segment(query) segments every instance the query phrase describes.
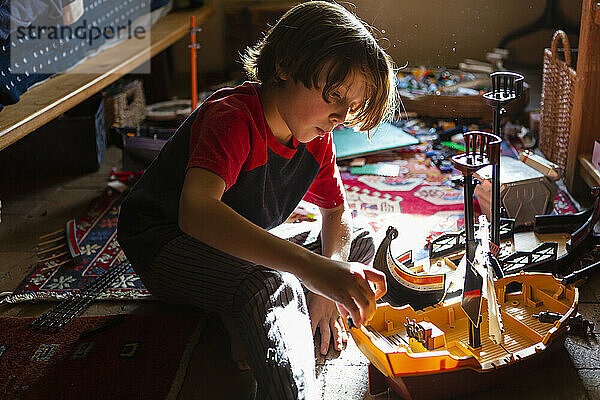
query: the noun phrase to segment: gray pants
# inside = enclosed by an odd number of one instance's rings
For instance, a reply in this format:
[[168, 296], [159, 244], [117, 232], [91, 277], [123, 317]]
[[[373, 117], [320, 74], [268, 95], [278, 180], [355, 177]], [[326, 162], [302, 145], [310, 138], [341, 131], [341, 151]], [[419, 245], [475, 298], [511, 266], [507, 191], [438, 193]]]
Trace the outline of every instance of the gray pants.
[[[144, 271], [136, 271], [147, 288], [155, 297], [166, 302], [192, 305], [206, 311], [220, 313], [233, 317], [248, 351], [248, 361], [258, 385], [257, 399], [312, 399], [316, 397], [314, 346], [304, 291], [299, 281], [294, 275], [273, 270], [235, 257], [213, 248], [183, 233], [165, 245], [158, 253], [149, 269]], [[365, 229], [355, 229], [349, 259], [368, 264], [374, 256], [373, 239]], [[322, 250], [319, 238], [311, 243], [305, 243], [307, 238], [313, 236], [307, 232], [287, 239], [318, 253]]]

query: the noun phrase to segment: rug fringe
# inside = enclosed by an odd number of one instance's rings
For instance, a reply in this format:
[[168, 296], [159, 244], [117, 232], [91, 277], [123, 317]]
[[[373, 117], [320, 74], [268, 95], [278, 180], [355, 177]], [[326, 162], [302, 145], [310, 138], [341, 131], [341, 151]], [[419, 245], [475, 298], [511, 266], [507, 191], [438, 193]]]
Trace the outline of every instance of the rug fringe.
[[[70, 292], [66, 293], [56, 293], [48, 292], [50, 293], [38, 292], [30, 292], [21, 294], [9, 295], [0, 300], [0, 305], [7, 304], [14, 304], [26, 302], [51, 301], [61, 301], [70, 297]], [[109, 292], [104, 292], [98, 296], [95, 300], [123, 300], [127, 301], [134, 300], [155, 300], [150, 294], [144, 295], [138, 293], [120, 292], [113, 290]]]

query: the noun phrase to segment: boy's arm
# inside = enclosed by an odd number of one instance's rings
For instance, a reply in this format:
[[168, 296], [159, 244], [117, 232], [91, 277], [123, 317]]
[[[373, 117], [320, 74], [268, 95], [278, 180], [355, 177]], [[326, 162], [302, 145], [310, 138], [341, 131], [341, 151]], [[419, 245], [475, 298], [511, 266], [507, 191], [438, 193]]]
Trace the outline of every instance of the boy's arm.
[[352, 222], [351, 215], [346, 203], [345, 202], [338, 207], [331, 209], [320, 208], [320, 212], [322, 216], [322, 228], [321, 232], [322, 250], [322, 255], [335, 260], [343, 261], [347, 261], [351, 243]]
[[[347, 261], [351, 243], [352, 222], [350, 213], [345, 202], [338, 207], [331, 209], [320, 208], [322, 218], [321, 241], [323, 256], [340, 261]], [[320, 332], [320, 353], [324, 355], [328, 352], [331, 337], [335, 349], [339, 351], [343, 349], [343, 344], [348, 338], [335, 303], [315, 293], [309, 292], [307, 297], [313, 337], [318, 327]]]
[[[211, 246], [240, 258], [278, 270], [295, 274], [310, 290], [338, 303], [347, 311], [357, 323], [363, 323], [375, 312], [375, 297], [383, 295], [385, 291], [385, 276], [380, 272], [356, 263], [349, 263], [330, 259], [316, 254], [286, 240], [278, 238], [244, 218], [220, 200], [226, 186], [222, 178], [207, 170], [199, 168], [190, 168], [186, 174], [179, 207], [179, 226], [182, 231]], [[367, 281], [372, 281], [377, 285], [375, 294]]]

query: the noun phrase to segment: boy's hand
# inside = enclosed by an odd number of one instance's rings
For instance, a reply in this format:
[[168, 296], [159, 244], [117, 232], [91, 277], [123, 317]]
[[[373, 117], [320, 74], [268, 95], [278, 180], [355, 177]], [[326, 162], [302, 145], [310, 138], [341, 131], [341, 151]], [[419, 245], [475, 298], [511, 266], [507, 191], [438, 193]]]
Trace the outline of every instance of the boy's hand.
[[383, 273], [368, 266], [355, 262], [344, 262], [327, 259], [327, 261], [316, 263], [305, 269], [299, 277], [309, 290], [335, 301], [342, 317], [346, 318], [350, 315], [356, 325], [363, 324], [371, 318], [376, 308], [376, 300], [386, 293], [386, 279]]
[[308, 308], [313, 336], [314, 338], [317, 327], [320, 331], [320, 354], [326, 355], [329, 348], [331, 338], [333, 338], [333, 343], [335, 350], [340, 351], [343, 349], [343, 343], [347, 343], [348, 336], [335, 302], [314, 293], [308, 291], [307, 298]]
[[[359, 300], [360, 296], [354, 298], [354, 304], [350, 303], [351, 307], [358, 304], [358, 313], [354, 310], [347, 307], [346, 303], [340, 301], [337, 305], [341, 316], [346, 319], [350, 316], [357, 325], [366, 323], [371, 319], [376, 309], [376, 301], [386, 293], [387, 289], [387, 284], [385, 274], [380, 271], [357, 262], [350, 262], [350, 269], [354, 275], [358, 275], [362, 278], [360, 287], [367, 295], [369, 302], [366, 304]], [[364, 290], [365, 286], [369, 289], [366, 291]]]

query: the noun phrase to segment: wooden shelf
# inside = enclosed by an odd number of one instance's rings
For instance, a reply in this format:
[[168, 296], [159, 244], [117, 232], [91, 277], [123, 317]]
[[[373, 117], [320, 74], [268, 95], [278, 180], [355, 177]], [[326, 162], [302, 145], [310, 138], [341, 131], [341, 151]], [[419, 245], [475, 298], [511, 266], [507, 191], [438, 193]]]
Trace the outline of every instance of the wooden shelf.
[[591, 161], [591, 154], [583, 154], [578, 157], [580, 165], [579, 174], [589, 187], [600, 186], [600, 171], [594, 167]]
[[[129, 39], [115, 46], [102, 51], [88, 58], [64, 74], [55, 75], [45, 82], [26, 91], [17, 103], [6, 107], [0, 113], [0, 151], [101, 90], [170, 46], [189, 32], [190, 16], [196, 16], [196, 25], [204, 23], [215, 11], [212, 7], [205, 6], [198, 9], [174, 12], [166, 15], [150, 28], [150, 46], [146, 46], [142, 40]], [[105, 71], [97, 74], [86, 73], [82, 71]]]

